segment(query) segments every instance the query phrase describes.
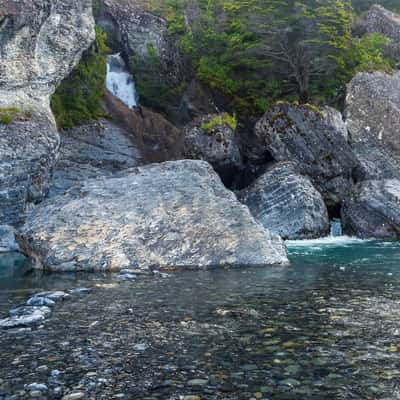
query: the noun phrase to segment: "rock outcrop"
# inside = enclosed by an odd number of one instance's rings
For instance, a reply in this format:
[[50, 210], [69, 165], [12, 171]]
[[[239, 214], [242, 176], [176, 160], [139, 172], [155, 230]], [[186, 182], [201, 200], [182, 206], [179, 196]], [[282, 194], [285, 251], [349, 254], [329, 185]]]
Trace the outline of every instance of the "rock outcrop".
[[44, 1], [18, 0], [0, 0], [0, 113], [2, 117], [0, 121], [0, 224], [10, 224], [17, 225], [23, 221], [25, 210], [29, 202], [40, 201], [47, 193], [59, 146], [59, 138], [54, 119], [49, 108], [49, 99], [59, 82], [69, 73], [79, 60], [83, 51], [87, 49], [94, 38], [94, 23], [90, 0], [48, 0]]
[[96, 121], [61, 132], [61, 138], [60, 155], [53, 175], [53, 179], [51, 184], [50, 195], [52, 196], [64, 193], [69, 187], [80, 185], [86, 180], [101, 177], [110, 177], [114, 174], [123, 170], [138, 166], [141, 162], [141, 157], [129, 134], [123, 129], [117, 126], [111, 121], [103, 119]]
[[348, 93], [346, 101], [346, 118], [351, 140], [351, 145], [361, 164], [363, 179], [383, 179], [400, 177], [400, 72], [389, 74], [381, 72], [357, 74], [348, 86]]
[[400, 60], [400, 16], [390, 11], [379, 5], [375, 4], [370, 9], [367, 16], [367, 31], [370, 33], [378, 33], [386, 36], [391, 39], [391, 43], [387, 46], [387, 53], [392, 57]]
[[15, 119], [11, 124], [0, 124], [0, 224], [6, 224], [17, 225], [23, 222], [26, 209], [29, 203], [34, 203], [39, 201], [48, 193], [53, 169], [55, 164], [59, 146], [59, 136], [52, 116], [46, 110], [30, 112]]
[[11, 227], [7, 225], [0, 225], [0, 253], [6, 253], [15, 252], [19, 251], [19, 246], [17, 242], [15, 237], [16, 231]]
[[257, 156], [262, 160], [270, 158], [276, 161], [292, 161], [297, 163], [299, 172], [310, 177], [314, 186], [322, 195], [328, 206], [337, 206], [351, 189], [353, 173], [359, 164], [343, 134], [342, 130], [337, 128], [336, 124], [330, 123], [323, 111], [307, 105], [299, 106], [294, 106], [287, 104], [281, 104], [265, 114], [256, 124], [251, 142], [252, 142], [251, 158], [253, 162], [257, 162]]
[[388, 180], [373, 180], [360, 183], [346, 201], [342, 211], [342, 221], [344, 226], [345, 232], [356, 235], [361, 238], [372, 238], [390, 240], [396, 240], [400, 239], [400, 180], [394, 179]]
[[48, 106], [49, 97], [58, 85], [70, 72], [80, 59], [83, 51], [87, 49], [94, 39], [94, 21], [92, 15], [92, 0], [44, 0], [40, 1], [24, 0], [0, 0], [1, 19], [0, 30], [0, 106], [22, 106], [27, 104]]
[[118, 48], [128, 57], [136, 56], [143, 57], [148, 55], [150, 46], [156, 52], [160, 59], [165, 78], [179, 84], [182, 77], [182, 59], [173, 39], [169, 33], [166, 21], [161, 18], [146, 11], [140, 6], [136, 0], [127, 0], [123, 1], [111, 0], [100, 0], [98, 7], [96, 19], [97, 24], [105, 30], [113, 43], [113, 48]]
[[124, 130], [129, 133], [133, 142], [138, 149], [142, 158], [143, 163], [148, 163], [161, 162], [180, 159], [183, 157], [183, 138], [181, 129], [179, 129], [160, 114], [142, 106], [131, 109], [121, 101], [110, 93], [107, 93], [105, 99], [106, 107], [114, 122], [120, 126]]
[[23, 250], [45, 269], [58, 271], [73, 270], [95, 270], [148, 269], [164, 267], [196, 267], [283, 264], [288, 262], [284, 245], [279, 237], [271, 234], [253, 219], [247, 207], [240, 205], [234, 194], [225, 189], [218, 177], [206, 162], [185, 160], [151, 165], [131, 170], [115, 177], [87, 181], [81, 188], [73, 188], [63, 196], [58, 196], [41, 204], [32, 211], [20, 232], [19, 240]]
[[184, 156], [189, 159], [202, 160], [209, 162], [227, 185], [233, 182], [238, 172], [242, 166], [241, 157], [236, 129], [225, 122], [226, 114], [211, 114], [197, 119], [183, 129], [184, 145]]
[[241, 191], [238, 196], [239, 200], [248, 206], [255, 219], [272, 232], [280, 236], [284, 239], [301, 239], [322, 237], [329, 232], [329, 221], [328, 212], [321, 195], [314, 187], [309, 178], [298, 174], [296, 164], [289, 162], [283, 162], [272, 166], [249, 187]]

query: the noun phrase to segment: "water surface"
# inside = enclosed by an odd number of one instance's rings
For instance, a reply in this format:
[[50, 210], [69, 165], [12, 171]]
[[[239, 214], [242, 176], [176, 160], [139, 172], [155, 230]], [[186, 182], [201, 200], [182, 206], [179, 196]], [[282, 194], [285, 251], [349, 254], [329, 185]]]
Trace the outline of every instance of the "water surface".
[[[68, 301], [54, 311], [41, 329], [23, 333], [0, 332], [0, 347], [8, 350], [0, 362], [0, 377], [4, 393], [12, 394], [31, 382], [44, 382], [49, 385], [48, 398], [60, 398], [59, 392], [68, 393], [77, 385], [95, 399], [125, 398], [150, 399], [178, 399], [182, 396], [196, 395], [203, 399], [399, 399], [400, 365], [400, 244], [365, 242], [347, 238], [288, 243], [293, 264], [290, 268], [277, 267], [249, 269], [178, 272], [165, 278], [140, 278], [136, 282], [118, 283], [114, 277], [93, 275], [25, 275], [23, 279], [12, 273], [0, 289], [0, 302], [3, 306], [22, 299], [21, 292], [26, 296], [30, 285], [36, 290], [52, 287], [86, 285], [93, 286], [92, 294]], [[49, 372], [54, 369], [62, 371], [56, 383], [51, 380]]]

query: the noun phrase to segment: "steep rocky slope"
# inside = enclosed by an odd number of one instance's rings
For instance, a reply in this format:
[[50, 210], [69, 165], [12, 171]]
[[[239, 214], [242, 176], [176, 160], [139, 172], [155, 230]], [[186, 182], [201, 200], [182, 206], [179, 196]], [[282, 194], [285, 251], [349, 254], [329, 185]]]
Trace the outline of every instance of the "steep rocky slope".
[[0, 112], [3, 116], [0, 122], [0, 223], [15, 224], [22, 223], [28, 203], [40, 200], [47, 194], [59, 146], [59, 138], [54, 119], [49, 107], [49, 99], [59, 82], [69, 73], [79, 60], [82, 53], [90, 45], [94, 38], [94, 23], [90, 0], [40, 0], [32, 1], [0, 0], [0, 8], [2, 15], [0, 21]]

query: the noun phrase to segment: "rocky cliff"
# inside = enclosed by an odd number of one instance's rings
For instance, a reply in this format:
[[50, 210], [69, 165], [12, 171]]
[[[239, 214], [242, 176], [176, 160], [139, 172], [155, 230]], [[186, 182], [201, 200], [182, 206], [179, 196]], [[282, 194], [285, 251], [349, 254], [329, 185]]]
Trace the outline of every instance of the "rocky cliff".
[[0, 181], [0, 223], [17, 224], [23, 221], [24, 213], [29, 202], [38, 201], [48, 192], [50, 180], [58, 152], [59, 137], [53, 116], [49, 107], [50, 96], [63, 78], [70, 73], [94, 38], [94, 23], [91, 0], [21, 0], [0, 0]]

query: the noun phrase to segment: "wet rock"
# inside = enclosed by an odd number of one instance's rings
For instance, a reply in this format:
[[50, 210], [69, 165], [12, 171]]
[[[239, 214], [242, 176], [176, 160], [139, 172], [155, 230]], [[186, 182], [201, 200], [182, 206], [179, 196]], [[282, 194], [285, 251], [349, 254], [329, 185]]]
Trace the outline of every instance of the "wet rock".
[[70, 290], [70, 293], [73, 294], [86, 294], [90, 293], [92, 289], [91, 288], [87, 288], [84, 287], [80, 288], [75, 288]]
[[109, 179], [88, 180], [82, 187], [70, 190], [63, 196], [58, 196], [38, 206], [31, 212], [25, 225], [21, 228], [19, 240], [25, 252], [46, 269], [59, 271], [88, 270], [154, 269], [158, 267], [196, 267], [282, 264], [287, 263], [286, 251], [283, 243], [279, 237], [271, 234], [254, 220], [247, 207], [240, 205], [235, 196], [225, 188], [209, 164], [201, 161], [184, 160], [151, 165], [139, 168]]
[[190, 386], [203, 386], [207, 384], [208, 382], [208, 380], [207, 379], [203, 379], [197, 378], [199, 379], [193, 379], [188, 381], [187, 384]]
[[74, 392], [69, 394], [68, 394], [62, 397], [62, 400], [77, 400], [85, 398], [85, 396], [86, 396], [84, 392]]
[[10, 317], [6, 318], [0, 320], [0, 328], [4, 328], [6, 329], [27, 326], [38, 324], [44, 320], [47, 314], [49, 314], [50, 310], [48, 307], [22, 307], [10, 311]]
[[69, 294], [63, 291], [43, 291], [45, 292], [40, 292], [34, 295], [34, 297], [39, 298], [46, 298], [55, 302], [61, 301], [66, 299], [69, 298]]
[[360, 162], [362, 169], [362, 179], [388, 179], [400, 177], [400, 139], [398, 133], [400, 126], [400, 71], [389, 74], [380, 72], [372, 73], [358, 73], [348, 85], [346, 103], [346, 118], [351, 140], [351, 145]]
[[0, 228], [0, 253], [15, 252], [19, 251], [19, 246], [16, 240], [15, 234], [15, 230], [11, 226], [5, 225], [1, 225]]
[[209, 162], [221, 177], [223, 181], [229, 185], [235, 178], [242, 165], [241, 157], [236, 129], [225, 122], [226, 114], [212, 114], [198, 118], [183, 129], [184, 143], [184, 154], [185, 158], [203, 160]]
[[55, 301], [45, 297], [33, 297], [29, 299], [26, 304], [29, 306], [43, 306], [52, 307], [56, 304]]
[[46, 392], [48, 389], [47, 385], [40, 383], [33, 383], [25, 386], [26, 389], [32, 391]]
[[264, 161], [266, 152], [276, 161], [292, 161], [297, 164], [299, 173], [309, 176], [313, 184], [322, 195], [328, 206], [334, 206], [340, 203], [352, 187], [352, 176], [359, 163], [343, 135], [342, 128], [338, 129], [337, 123], [330, 123], [331, 117], [327, 118], [324, 112], [308, 105], [294, 106], [287, 104], [281, 104], [265, 114], [258, 122], [255, 127], [251, 155], [252, 162], [257, 162], [258, 158]]
[[102, 119], [61, 132], [61, 143], [59, 159], [55, 168], [54, 176], [51, 184], [50, 193], [52, 196], [63, 193], [68, 189], [73, 186], [82, 184], [85, 180], [104, 176], [108, 177], [122, 170], [137, 166], [140, 162], [140, 154], [128, 132], [116, 125], [111, 121]]
[[9, 124], [0, 124], [0, 224], [18, 225], [23, 221], [25, 212], [29, 203], [40, 201], [48, 192], [51, 175], [58, 151], [59, 139], [54, 119], [49, 108], [49, 99], [59, 82], [66, 77], [78, 62], [84, 50], [88, 48], [95, 36], [90, 0], [79, 0], [51, 2], [23, 0], [2, 2], [1, 7], [2, 28], [0, 32], [0, 109], [12, 109], [5, 112], [13, 115]]
[[238, 193], [239, 200], [248, 206], [255, 219], [272, 232], [279, 235], [285, 239], [294, 239], [315, 238], [325, 236], [329, 231], [329, 221], [328, 212], [321, 195], [315, 188], [308, 177], [300, 175], [296, 164], [288, 162], [275, 164], [271, 167], [249, 187]]
[[381, 181], [375, 180], [362, 182], [357, 186], [352, 194], [345, 202], [342, 212], [342, 219], [345, 231], [346, 232], [362, 238], [371, 238], [393, 240], [398, 240], [400, 237], [400, 181], [394, 179]]

